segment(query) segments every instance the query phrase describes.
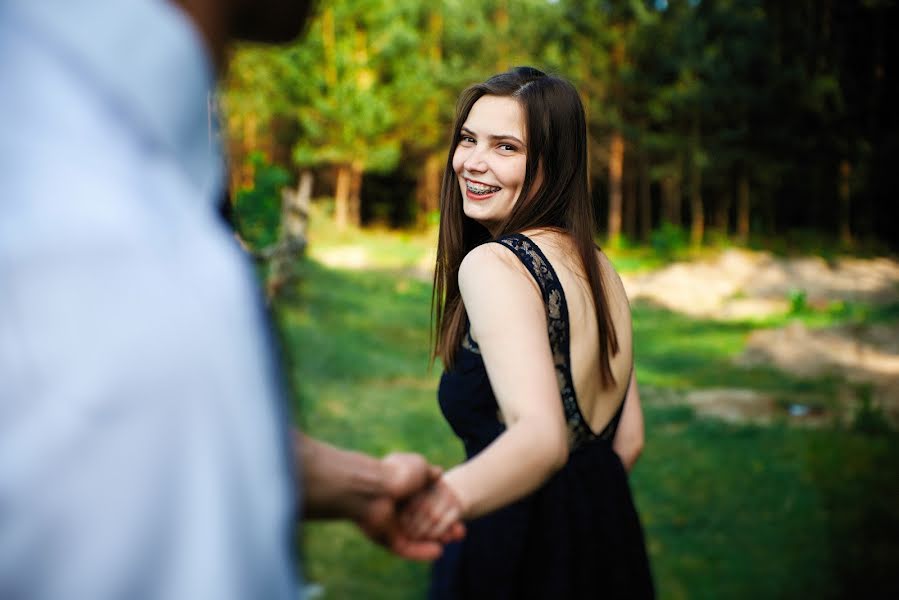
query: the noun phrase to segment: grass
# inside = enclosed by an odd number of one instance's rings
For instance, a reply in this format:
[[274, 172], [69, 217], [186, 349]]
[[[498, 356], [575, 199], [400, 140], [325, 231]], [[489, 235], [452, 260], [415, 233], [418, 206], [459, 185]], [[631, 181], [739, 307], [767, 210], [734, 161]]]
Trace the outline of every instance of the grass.
[[871, 437], [836, 429], [806, 430], [781, 427], [736, 426], [698, 419], [684, 407], [650, 407], [646, 410], [649, 445], [631, 483], [641, 512], [661, 598], [823, 598], [874, 597], [877, 589], [897, 591], [891, 572], [896, 568], [899, 545], [899, 519], [890, 499], [899, 497], [896, 479], [883, 476], [899, 467], [899, 446], [894, 436]]
[[[643, 520], [659, 596], [663, 599], [899, 597], [899, 585], [893, 575], [899, 566], [899, 435], [877, 427], [869, 433], [840, 426], [812, 429], [791, 427], [781, 420], [770, 426], [734, 425], [698, 418], [688, 407], [650, 400], [644, 404], [648, 445], [632, 477], [632, 489]], [[462, 460], [462, 448], [439, 413], [435, 394], [440, 368], [428, 371], [428, 337], [430, 285], [409, 275], [407, 270], [427, 249], [424, 238], [368, 233], [350, 242], [365, 247], [373, 263], [364, 271], [337, 270], [306, 261], [303, 283], [275, 307], [298, 417], [306, 431], [329, 441], [378, 455], [397, 449], [420, 451], [436, 463], [448, 466]], [[647, 304], [634, 306], [635, 339], [640, 381], [647, 390], [745, 387], [789, 397], [796, 393], [831, 399], [842, 382], [833, 378], [804, 380], [770, 369], [743, 369], [732, 364], [757, 322], [720, 323], [687, 318]], [[348, 523], [312, 523], [305, 526], [302, 543], [304, 570], [309, 579], [324, 586], [324, 598], [409, 599], [424, 597], [428, 565], [402, 561], [371, 544]], [[797, 317], [814, 326], [861, 319], [893, 322], [899, 318], [896, 306], [873, 310], [813, 311], [770, 319], [761, 324], [772, 327]], [[343, 243], [337, 234], [320, 240], [335, 247]]]
[[[463, 451], [440, 416], [434, 399], [439, 371], [428, 372], [428, 312], [430, 285], [401, 275], [382, 271], [338, 272], [307, 262], [299, 302], [279, 305], [277, 313], [299, 420], [304, 429], [320, 438], [379, 456], [395, 450], [419, 451], [438, 464], [451, 465], [463, 460]], [[327, 598], [423, 598], [427, 577], [427, 565], [401, 561], [368, 542], [350, 525], [339, 523], [315, 523], [304, 528], [304, 566], [308, 579], [324, 584]]]

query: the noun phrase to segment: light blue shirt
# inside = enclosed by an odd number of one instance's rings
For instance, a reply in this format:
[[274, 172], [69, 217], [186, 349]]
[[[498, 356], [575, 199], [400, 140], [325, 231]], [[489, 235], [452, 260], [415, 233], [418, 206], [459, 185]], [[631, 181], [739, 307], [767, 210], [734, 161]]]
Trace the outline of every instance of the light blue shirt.
[[162, 0], [0, 0], [0, 598], [103, 600], [296, 598], [298, 587], [292, 552], [296, 498], [285, 413], [262, 305], [251, 267], [216, 213], [221, 174], [219, 153], [207, 132], [207, 97], [214, 83], [211, 65], [192, 24], [177, 8]]

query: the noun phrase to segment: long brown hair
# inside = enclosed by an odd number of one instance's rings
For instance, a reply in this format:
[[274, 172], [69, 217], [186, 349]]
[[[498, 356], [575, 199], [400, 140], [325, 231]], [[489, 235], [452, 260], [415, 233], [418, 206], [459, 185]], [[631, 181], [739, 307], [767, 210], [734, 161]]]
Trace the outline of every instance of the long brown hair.
[[[452, 163], [454, 153], [460, 141], [462, 127], [476, 101], [486, 95], [510, 97], [519, 102], [525, 115], [527, 153], [525, 177], [518, 199], [509, 215], [499, 228], [497, 237], [536, 228], [563, 230], [572, 237], [588, 280], [595, 306], [601, 352], [600, 376], [603, 387], [615, 384], [609, 360], [620, 350], [605, 293], [594, 240], [596, 224], [588, 177], [586, 120], [583, 106], [575, 87], [564, 79], [546, 74], [532, 67], [517, 67], [465, 89], [459, 97], [441, 189], [439, 234], [432, 300], [432, 360], [438, 356], [450, 369], [467, 327], [467, 317], [458, 286], [458, 269], [466, 254], [475, 247], [493, 238], [486, 228], [464, 214], [460, 187]], [[543, 183], [532, 194], [531, 190], [540, 169]]]

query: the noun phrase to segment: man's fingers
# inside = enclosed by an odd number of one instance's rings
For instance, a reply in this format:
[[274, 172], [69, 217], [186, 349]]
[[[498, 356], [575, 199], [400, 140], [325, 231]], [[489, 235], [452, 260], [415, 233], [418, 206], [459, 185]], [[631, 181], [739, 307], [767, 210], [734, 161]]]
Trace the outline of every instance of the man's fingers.
[[413, 541], [403, 536], [396, 536], [390, 547], [393, 552], [399, 556], [410, 560], [427, 561], [436, 560], [442, 553], [442, 544], [431, 541]]
[[415, 496], [406, 503], [399, 517], [399, 523], [405, 532], [410, 535], [414, 528], [422, 508], [425, 498], [423, 493]]
[[423, 456], [412, 453], [390, 453], [381, 460], [387, 467], [384, 484], [386, 492], [396, 499], [402, 499], [421, 490], [431, 482], [433, 477], [432, 467]]

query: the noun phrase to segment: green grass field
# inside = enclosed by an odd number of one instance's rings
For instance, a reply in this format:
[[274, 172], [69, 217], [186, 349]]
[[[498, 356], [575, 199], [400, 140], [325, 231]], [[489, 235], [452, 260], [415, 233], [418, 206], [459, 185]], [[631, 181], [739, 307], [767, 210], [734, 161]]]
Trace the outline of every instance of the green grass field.
[[[665, 392], [724, 386], [763, 390], [787, 398], [797, 393], [831, 402], [841, 382], [830, 378], [807, 381], [770, 369], [743, 369], [729, 360], [741, 351], [747, 334], [759, 323], [723, 323], [693, 320], [642, 303], [633, 307], [638, 368], [646, 418], [647, 446], [632, 476], [632, 487], [643, 521], [660, 599], [899, 597], [899, 435], [885, 427], [866, 428], [837, 423], [821, 428], [795, 427], [786, 416], [767, 426], [729, 424], [697, 417], [689, 407], [661, 400]], [[428, 371], [429, 284], [411, 275], [409, 270], [427, 250], [427, 237], [381, 233], [358, 233], [351, 242], [371, 250], [372, 263], [366, 271], [329, 268], [311, 258], [303, 264], [303, 282], [275, 306], [299, 422], [309, 433], [334, 443], [376, 454], [412, 449], [447, 467], [462, 459], [462, 450], [438, 411], [435, 391], [441, 367]], [[306, 577], [324, 588], [323, 598], [408, 599], [424, 597], [428, 565], [401, 561], [371, 544], [346, 523], [315, 523], [305, 526], [301, 546]], [[889, 310], [798, 315], [814, 326], [860, 317], [896, 320], [895, 306]], [[318, 248], [340, 245], [338, 235], [324, 236]], [[639, 254], [631, 253], [622, 268], [640, 268]]]

